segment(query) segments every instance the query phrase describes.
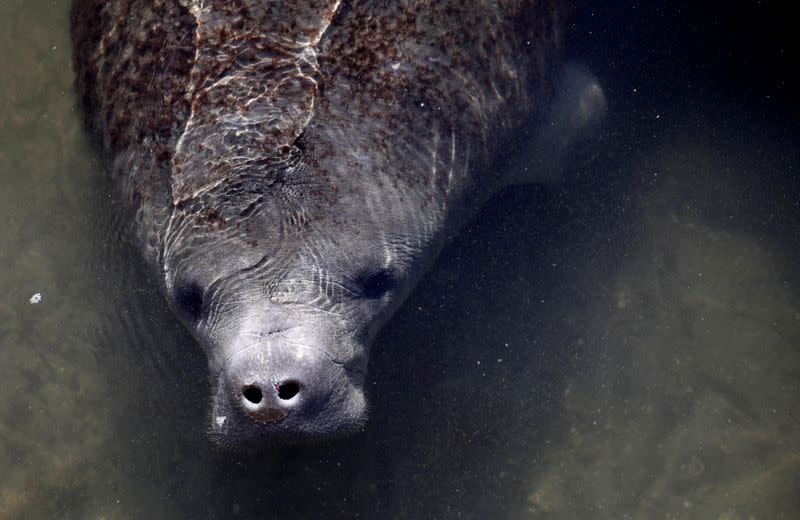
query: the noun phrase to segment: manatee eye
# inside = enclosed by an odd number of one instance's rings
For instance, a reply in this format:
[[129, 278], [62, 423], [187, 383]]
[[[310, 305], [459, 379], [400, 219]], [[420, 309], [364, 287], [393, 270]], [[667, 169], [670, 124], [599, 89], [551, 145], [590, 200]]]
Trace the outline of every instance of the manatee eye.
[[375, 299], [382, 297], [395, 286], [395, 280], [391, 273], [388, 270], [382, 269], [381, 270], [367, 274], [361, 278], [361, 286], [363, 294], [366, 298]]
[[203, 310], [203, 289], [196, 283], [192, 282], [190, 283], [180, 284], [175, 290], [175, 298], [176, 306], [190, 321], [199, 321]]

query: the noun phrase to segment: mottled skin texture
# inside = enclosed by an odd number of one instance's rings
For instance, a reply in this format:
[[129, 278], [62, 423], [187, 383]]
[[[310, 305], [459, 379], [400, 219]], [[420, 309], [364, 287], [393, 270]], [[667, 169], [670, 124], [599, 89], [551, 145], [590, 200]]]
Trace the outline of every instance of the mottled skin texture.
[[368, 348], [381, 325], [399, 305], [448, 238], [496, 189], [520, 179], [510, 158], [537, 137], [527, 134], [548, 103], [557, 53], [560, 6], [555, 0], [326, 1], [322, 0], [76, 1], [73, 15], [77, 84], [88, 123], [129, 208], [144, 256], [161, 277], [167, 298], [204, 347], [209, 359], [213, 390], [211, 435], [223, 445], [234, 446], [337, 435], [356, 430], [365, 420], [364, 378]]

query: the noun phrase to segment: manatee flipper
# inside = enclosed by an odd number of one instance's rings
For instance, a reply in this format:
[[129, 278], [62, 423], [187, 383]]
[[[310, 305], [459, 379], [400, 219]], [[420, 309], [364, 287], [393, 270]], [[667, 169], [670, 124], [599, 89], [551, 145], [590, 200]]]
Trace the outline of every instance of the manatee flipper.
[[546, 115], [510, 166], [509, 184], [543, 183], [559, 181], [562, 177], [564, 168], [577, 142], [590, 139], [599, 126], [606, 111], [606, 100], [602, 89], [594, 76], [583, 67], [571, 63], [564, 66], [557, 83], [554, 98]]

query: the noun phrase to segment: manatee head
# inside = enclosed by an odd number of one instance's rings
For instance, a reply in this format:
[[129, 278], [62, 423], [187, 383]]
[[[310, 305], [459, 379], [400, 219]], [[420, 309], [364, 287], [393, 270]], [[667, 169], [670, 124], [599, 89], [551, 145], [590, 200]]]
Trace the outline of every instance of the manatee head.
[[411, 287], [415, 265], [425, 248], [424, 231], [414, 225], [419, 209], [408, 196], [398, 204], [399, 194], [390, 189], [376, 193], [358, 181], [346, 187], [321, 174], [321, 164], [309, 165], [309, 158], [295, 157], [280, 164], [238, 172], [227, 181], [175, 204], [164, 236], [161, 259], [167, 298], [208, 355], [212, 388], [210, 428], [212, 438], [227, 447], [246, 447], [340, 436], [357, 431], [365, 421], [367, 410], [364, 388], [369, 345], [383, 323]]

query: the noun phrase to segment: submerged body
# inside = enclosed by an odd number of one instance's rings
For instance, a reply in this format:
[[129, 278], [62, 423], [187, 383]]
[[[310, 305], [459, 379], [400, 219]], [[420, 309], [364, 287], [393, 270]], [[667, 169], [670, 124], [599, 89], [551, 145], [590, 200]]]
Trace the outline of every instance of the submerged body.
[[511, 183], [550, 178], [554, 161], [571, 135], [599, 113], [603, 96], [589, 77], [574, 73], [567, 80], [570, 94], [554, 96], [558, 52], [559, 6], [556, 1], [509, 0], [498, 2], [427, 1], [253, 0], [95, 1], [76, 1], [73, 18], [78, 90], [90, 125], [104, 154], [111, 177], [130, 210], [137, 238], [148, 263], [158, 272], [167, 298], [207, 352], [213, 389], [211, 432], [222, 445], [235, 446], [345, 434], [358, 428], [365, 419], [364, 379], [369, 346], [382, 324], [400, 304], [449, 237], [495, 191]]

